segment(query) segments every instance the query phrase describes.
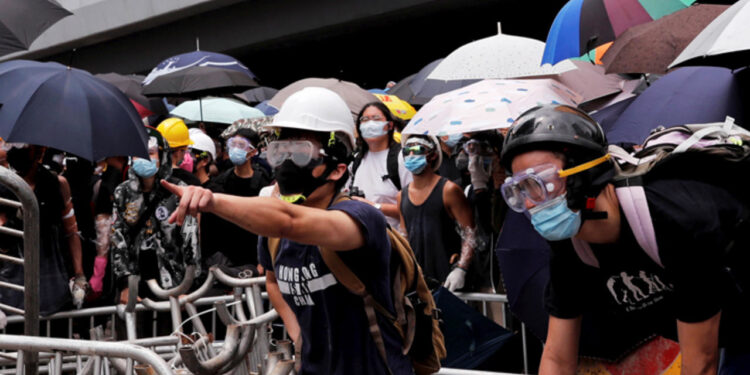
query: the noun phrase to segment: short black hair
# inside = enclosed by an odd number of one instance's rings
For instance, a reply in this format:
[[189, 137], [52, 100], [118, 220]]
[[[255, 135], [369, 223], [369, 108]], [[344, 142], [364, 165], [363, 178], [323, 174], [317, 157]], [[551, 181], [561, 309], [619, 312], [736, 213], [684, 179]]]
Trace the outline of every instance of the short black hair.
[[260, 135], [254, 130], [248, 127], [244, 127], [238, 129], [227, 138], [231, 138], [235, 136], [241, 136], [245, 138], [256, 148], [260, 142]]

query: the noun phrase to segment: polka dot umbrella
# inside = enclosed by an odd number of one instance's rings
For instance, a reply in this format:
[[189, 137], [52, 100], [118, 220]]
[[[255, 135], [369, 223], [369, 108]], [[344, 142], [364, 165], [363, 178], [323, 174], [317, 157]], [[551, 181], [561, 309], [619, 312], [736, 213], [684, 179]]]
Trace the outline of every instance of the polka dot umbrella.
[[504, 128], [508, 128], [518, 115], [537, 105], [555, 103], [577, 106], [582, 101], [582, 96], [561, 83], [551, 79], [535, 79], [533, 80], [485, 80], [435, 97], [420, 109], [403, 130], [402, 134], [426, 134], [439, 136]]

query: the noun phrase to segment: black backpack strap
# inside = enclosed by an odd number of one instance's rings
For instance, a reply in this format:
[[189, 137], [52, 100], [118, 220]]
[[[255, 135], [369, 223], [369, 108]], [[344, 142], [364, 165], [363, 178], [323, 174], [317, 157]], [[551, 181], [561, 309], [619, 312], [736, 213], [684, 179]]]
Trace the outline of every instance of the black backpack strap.
[[387, 158], [387, 173], [386, 178], [390, 179], [395, 186], [397, 190], [401, 190], [401, 184], [398, 165], [398, 157], [401, 150], [401, 145], [396, 142], [392, 142], [389, 147]]

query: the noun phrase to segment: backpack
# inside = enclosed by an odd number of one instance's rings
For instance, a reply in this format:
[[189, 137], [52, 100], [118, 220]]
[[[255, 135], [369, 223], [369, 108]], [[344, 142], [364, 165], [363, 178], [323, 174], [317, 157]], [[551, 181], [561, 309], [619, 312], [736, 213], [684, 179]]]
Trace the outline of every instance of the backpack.
[[[381, 175], [383, 181], [390, 179], [398, 191], [402, 189], [402, 187], [399, 173], [398, 162], [398, 157], [401, 150], [401, 145], [397, 142], [392, 142], [389, 147], [387, 157], [387, 174], [382, 176]], [[362, 161], [364, 156], [361, 152], [356, 155], [354, 160], [352, 163], [352, 184], [354, 179], [353, 178]]]
[[[610, 145], [609, 152], [615, 162], [615, 176], [613, 180], [616, 194], [623, 212], [638, 244], [656, 264], [663, 268], [659, 253], [652, 221], [644, 188], [644, 180], [659, 178], [689, 178], [724, 187], [748, 201], [745, 184], [737, 182], [737, 178], [747, 178], [750, 173], [750, 132], [736, 125], [733, 118], [727, 117], [724, 123], [692, 124], [667, 128], [657, 127], [637, 151], [630, 153], [618, 146]], [[599, 264], [588, 243], [573, 237], [572, 242], [577, 255], [585, 264], [599, 268]]]
[[[426, 283], [420, 267], [407, 240], [401, 235], [390, 227], [386, 228], [394, 255], [391, 259], [392, 290], [393, 304], [397, 315], [394, 316], [369, 294], [364, 284], [342, 260], [336, 251], [319, 248], [321, 255], [325, 263], [339, 283], [352, 293], [363, 298], [365, 311], [369, 324], [369, 329], [380, 356], [388, 369], [388, 363], [383, 340], [377, 320], [378, 313], [393, 324], [403, 339], [403, 353], [410, 357], [416, 375], [424, 375], [436, 373], [440, 370], [440, 361], [447, 356], [443, 335], [439, 327], [438, 310], [431, 292]], [[280, 247], [280, 238], [268, 238], [268, 247], [271, 258], [274, 262]], [[335, 200], [334, 204], [351, 198], [342, 195]]]

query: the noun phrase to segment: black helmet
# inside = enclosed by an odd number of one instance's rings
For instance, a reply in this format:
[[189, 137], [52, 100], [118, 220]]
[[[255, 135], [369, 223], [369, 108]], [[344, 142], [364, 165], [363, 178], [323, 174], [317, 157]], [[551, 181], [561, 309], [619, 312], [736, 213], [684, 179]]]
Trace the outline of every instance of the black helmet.
[[505, 138], [501, 158], [503, 164], [509, 170], [512, 159], [517, 155], [527, 151], [536, 150], [565, 150], [572, 149], [592, 155], [594, 158], [605, 155], [607, 151], [607, 140], [600, 126], [589, 116], [584, 112], [576, 108], [564, 105], [545, 105], [535, 107], [521, 114], [511, 126]]
[[[501, 155], [501, 163], [509, 172], [514, 157], [527, 151], [540, 150], [559, 152], [565, 156], [564, 168], [570, 168], [606, 155], [608, 145], [605, 135], [598, 123], [584, 112], [571, 106], [554, 104], [534, 107], [520, 115], [511, 126], [505, 138]], [[607, 162], [567, 178], [567, 198], [569, 207], [573, 209], [585, 209], [588, 198], [595, 198], [612, 178], [614, 171], [611, 162]]]

